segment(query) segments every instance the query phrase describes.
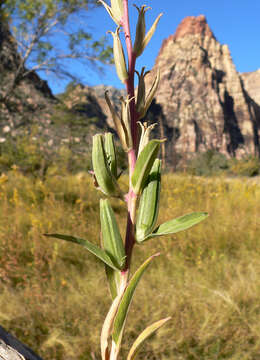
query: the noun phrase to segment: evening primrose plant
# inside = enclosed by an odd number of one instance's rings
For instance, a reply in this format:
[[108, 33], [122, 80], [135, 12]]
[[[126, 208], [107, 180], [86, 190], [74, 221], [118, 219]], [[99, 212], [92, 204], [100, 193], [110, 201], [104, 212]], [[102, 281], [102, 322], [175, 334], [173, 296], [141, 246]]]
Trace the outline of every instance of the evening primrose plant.
[[[100, 0], [111, 17], [116, 24], [116, 30], [110, 32], [113, 38], [114, 61], [118, 77], [126, 86], [126, 97], [121, 99], [121, 110], [119, 114], [110, 100], [108, 91], [104, 95], [111, 113], [117, 134], [128, 159], [129, 186], [127, 194], [123, 192], [118, 183], [119, 174], [114, 138], [112, 133], [96, 134], [93, 138], [92, 158], [94, 185], [105, 195], [100, 201], [101, 247], [87, 240], [73, 236], [58, 234], [46, 234], [49, 236], [69, 241], [81, 245], [103, 262], [112, 300], [112, 303], [104, 322], [101, 333], [101, 352], [102, 360], [116, 360], [119, 355], [124, 330], [128, 313], [135, 290], [141, 278], [148, 267], [159, 254], [154, 254], [148, 257], [131, 277], [130, 272], [130, 267], [134, 246], [143, 245], [152, 238], [176, 233], [189, 228], [206, 218], [207, 214], [203, 212], [195, 212], [157, 225], [161, 186], [161, 161], [158, 156], [162, 139], [156, 139], [150, 140], [150, 134], [155, 124], [149, 126], [142, 121], [146, 114], [159, 84], [160, 76], [159, 71], [155, 77], [151, 87], [147, 92], [145, 84], [145, 77], [147, 73], [143, 67], [139, 73], [135, 68], [136, 59], [141, 55], [152, 38], [162, 14], [157, 17], [150, 29], [146, 33], [145, 15], [149, 8], [144, 5], [140, 7], [135, 6], [138, 13], [134, 44], [133, 44], [129, 26], [128, 5], [128, 0], [111, 0], [110, 6], [104, 1]], [[133, 360], [136, 356], [140, 347], [145, 340], [168, 321], [170, 316], [149, 325], [137, 338], [129, 351], [127, 360]], [[109, 199], [112, 197], [124, 202], [127, 209], [127, 223], [124, 238], [121, 236], [115, 215]], [[120, 35], [124, 33], [126, 53], [123, 48]], [[138, 79], [138, 85], [135, 93], [134, 78], [136, 72]]]

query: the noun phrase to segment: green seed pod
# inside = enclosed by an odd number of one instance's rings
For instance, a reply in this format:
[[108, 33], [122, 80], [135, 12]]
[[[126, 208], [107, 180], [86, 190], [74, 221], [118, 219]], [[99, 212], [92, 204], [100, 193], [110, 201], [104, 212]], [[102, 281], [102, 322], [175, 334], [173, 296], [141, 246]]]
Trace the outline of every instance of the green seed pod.
[[133, 173], [131, 179], [132, 187], [135, 194], [138, 195], [142, 192], [145, 185], [151, 169], [157, 156], [162, 140], [152, 140], [148, 142], [148, 143], [143, 149], [137, 159]]
[[161, 160], [156, 159], [151, 170], [145, 186], [140, 199], [138, 213], [137, 212], [136, 231], [136, 242], [140, 243], [145, 240], [146, 237], [151, 234], [155, 227], [157, 221], [159, 209], [160, 192], [161, 184]]
[[119, 32], [120, 28], [118, 27], [115, 32], [115, 33], [110, 31], [113, 37], [113, 48], [114, 60], [117, 73], [117, 74], [119, 78], [122, 82], [123, 84], [128, 78], [128, 73], [127, 71], [125, 59], [124, 52], [119, 35]]
[[117, 182], [110, 170], [105, 151], [104, 146], [103, 136], [101, 134], [97, 134], [93, 136], [93, 140], [92, 157], [93, 168], [96, 179], [101, 191], [107, 195], [121, 197], [121, 193]]
[[115, 216], [111, 206], [108, 199], [100, 199], [100, 216], [101, 224], [102, 240], [104, 249], [111, 259], [115, 265], [117, 267], [121, 269], [123, 268], [125, 261], [125, 253], [124, 246], [119, 230]]
[[111, 172], [113, 176], [117, 179], [117, 161], [115, 148], [113, 134], [111, 133], [105, 133], [105, 150], [107, 157], [109, 167]]

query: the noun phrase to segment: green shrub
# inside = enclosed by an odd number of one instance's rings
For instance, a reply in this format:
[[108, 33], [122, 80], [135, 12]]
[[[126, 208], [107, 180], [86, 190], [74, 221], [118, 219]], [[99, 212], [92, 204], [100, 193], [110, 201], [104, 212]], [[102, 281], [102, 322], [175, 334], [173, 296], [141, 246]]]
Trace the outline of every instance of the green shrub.
[[231, 174], [239, 176], [246, 176], [251, 177], [256, 176], [260, 174], [260, 162], [259, 158], [252, 156], [248, 156], [240, 160], [234, 159], [231, 161], [230, 170]]
[[228, 169], [229, 165], [228, 161], [224, 154], [222, 154], [216, 151], [211, 149], [203, 153], [199, 153], [189, 161], [188, 166], [188, 172], [194, 175], [200, 176], [204, 176], [217, 175]]
[[16, 138], [9, 138], [8, 140], [1, 144], [0, 151], [0, 173], [8, 171], [14, 167], [16, 167], [22, 172], [26, 174], [29, 173], [38, 175], [44, 172], [46, 167], [48, 167], [49, 160], [42, 148], [42, 140], [38, 138], [31, 134], [26, 134], [20, 136]]

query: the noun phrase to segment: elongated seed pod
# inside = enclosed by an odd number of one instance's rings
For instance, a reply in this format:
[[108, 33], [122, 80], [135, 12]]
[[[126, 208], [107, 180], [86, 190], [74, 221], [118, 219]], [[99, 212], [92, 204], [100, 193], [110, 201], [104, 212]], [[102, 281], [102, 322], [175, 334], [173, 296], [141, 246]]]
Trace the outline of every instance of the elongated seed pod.
[[122, 82], [123, 84], [128, 78], [128, 73], [127, 71], [125, 57], [124, 52], [121, 41], [119, 35], [119, 33], [120, 27], [118, 27], [115, 32], [108, 31], [112, 34], [113, 38], [113, 48], [114, 60], [117, 74], [119, 78]]
[[117, 159], [116, 154], [114, 141], [113, 134], [111, 133], [105, 133], [105, 150], [107, 157], [109, 167], [112, 174], [116, 179], [117, 177]]
[[101, 191], [107, 195], [114, 196], [120, 196], [120, 190], [116, 180], [111, 171], [108, 163], [106, 153], [105, 153], [103, 137], [101, 134], [97, 134], [93, 136], [93, 140], [92, 157], [93, 168], [96, 179]]
[[123, 14], [123, 5], [122, 0], [111, 0], [111, 6], [108, 5], [105, 1], [101, 0], [98, 1], [105, 7], [110, 16], [119, 27], [120, 27]]
[[124, 266], [125, 258], [125, 253], [123, 241], [121, 237], [115, 216], [112, 208], [108, 200], [109, 199], [100, 199], [100, 212], [101, 228], [103, 245], [104, 249], [110, 257], [113, 262], [117, 267], [121, 268]]
[[139, 155], [137, 159], [133, 173], [131, 179], [132, 186], [133, 190], [136, 195], [140, 195], [141, 194], [146, 183], [151, 169], [157, 156], [159, 150], [160, 144], [163, 140], [157, 140], [155, 139], [148, 142]]
[[145, 186], [140, 199], [138, 213], [137, 212], [136, 231], [136, 242], [140, 243], [145, 240], [146, 237], [151, 234], [155, 227], [157, 221], [159, 209], [160, 192], [161, 184], [161, 160], [156, 159], [151, 170]]
[[121, 25], [121, 21], [123, 17], [124, 12], [123, 1], [124, 0], [111, 0], [111, 8], [114, 15], [117, 20], [118, 18], [118, 25]]
[[145, 37], [146, 28], [145, 19], [145, 12], [150, 8], [145, 5], [141, 6], [141, 8], [140, 8], [135, 5], [134, 5], [138, 11], [139, 15], [138, 17], [138, 21], [136, 26], [136, 30], [134, 46], [133, 51], [137, 57], [142, 54], [143, 48], [143, 44]]

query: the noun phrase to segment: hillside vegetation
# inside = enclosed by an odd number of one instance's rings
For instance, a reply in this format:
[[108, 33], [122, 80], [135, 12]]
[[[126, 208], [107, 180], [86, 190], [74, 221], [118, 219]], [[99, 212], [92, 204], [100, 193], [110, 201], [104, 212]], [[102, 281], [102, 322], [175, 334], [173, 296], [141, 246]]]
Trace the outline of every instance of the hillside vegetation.
[[[210, 216], [206, 221], [187, 231], [164, 239], [157, 238], [150, 240], [145, 247], [137, 246], [133, 270], [149, 255], [159, 251], [161, 255], [149, 269], [136, 293], [125, 339], [124, 353], [142, 329], [150, 323], [168, 315], [173, 319], [147, 343], [140, 355], [141, 359], [184, 360], [242, 360], [257, 360], [260, 356], [260, 300], [260, 184], [255, 180], [246, 179], [202, 178], [190, 176], [169, 174], [164, 176], [161, 204], [160, 221], [194, 211], [208, 211]], [[45, 359], [90, 359], [91, 354], [99, 359], [99, 342], [100, 326], [108, 309], [107, 289], [103, 287], [105, 276], [102, 265], [86, 251], [76, 245], [45, 238], [43, 234], [47, 232], [58, 232], [77, 235], [97, 243], [99, 242], [99, 224], [98, 203], [100, 194], [93, 188], [91, 179], [87, 173], [76, 174], [47, 175], [45, 180], [24, 176], [15, 168], [0, 177], [0, 323], [37, 352]], [[125, 207], [115, 202], [114, 206], [122, 232], [124, 228]], [[121, 179], [124, 188], [125, 177]]]

